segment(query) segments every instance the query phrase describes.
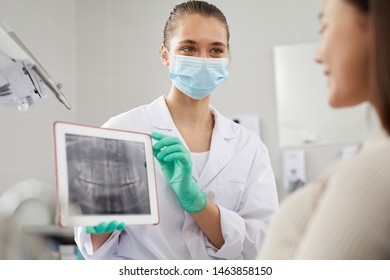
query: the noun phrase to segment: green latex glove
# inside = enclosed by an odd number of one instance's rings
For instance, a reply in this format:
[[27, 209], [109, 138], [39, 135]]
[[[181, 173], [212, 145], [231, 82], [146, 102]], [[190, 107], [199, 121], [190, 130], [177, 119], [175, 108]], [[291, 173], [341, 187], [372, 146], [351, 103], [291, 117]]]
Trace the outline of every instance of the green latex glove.
[[152, 132], [150, 136], [158, 142], [153, 145], [154, 154], [161, 166], [164, 175], [168, 182], [175, 192], [178, 199], [184, 210], [190, 213], [199, 212], [206, 206], [207, 200], [205, 193], [201, 191], [192, 179], [192, 160], [189, 152], [177, 137], [164, 135], [164, 134], [156, 132]]
[[104, 222], [100, 223], [96, 226], [91, 227], [91, 226], [86, 227], [86, 233], [91, 234], [97, 234], [110, 233], [114, 231], [115, 230], [123, 231], [126, 227], [127, 226], [123, 223], [119, 223], [116, 221], [112, 221], [108, 223], [107, 223]]

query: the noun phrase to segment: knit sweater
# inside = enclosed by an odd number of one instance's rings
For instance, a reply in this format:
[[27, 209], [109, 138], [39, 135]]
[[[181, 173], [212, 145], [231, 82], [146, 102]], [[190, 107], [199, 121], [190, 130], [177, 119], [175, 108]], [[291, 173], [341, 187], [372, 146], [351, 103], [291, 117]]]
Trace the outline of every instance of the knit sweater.
[[275, 213], [271, 221], [265, 242], [257, 259], [320, 259], [325, 260], [348, 259], [390, 259], [390, 138], [384, 131], [380, 131], [362, 144], [356, 154], [349, 158], [341, 160], [331, 166], [317, 182], [309, 184], [289, 195], [281, 204], [279, 211]]

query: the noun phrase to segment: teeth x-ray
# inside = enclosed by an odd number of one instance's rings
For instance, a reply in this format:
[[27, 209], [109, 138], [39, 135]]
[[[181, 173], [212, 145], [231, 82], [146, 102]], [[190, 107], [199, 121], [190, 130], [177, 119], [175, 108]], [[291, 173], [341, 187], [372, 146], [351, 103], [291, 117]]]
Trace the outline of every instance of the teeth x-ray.
[[66, 145], [69, 191], [69, 198], [74, 207], [83, 215], [94, 214], [100, 215], [121, 214], [149, 214], [150, 210], [145, 153], [145, 148], [143, 143], [76, 135], [70, 134], [66, 134]]

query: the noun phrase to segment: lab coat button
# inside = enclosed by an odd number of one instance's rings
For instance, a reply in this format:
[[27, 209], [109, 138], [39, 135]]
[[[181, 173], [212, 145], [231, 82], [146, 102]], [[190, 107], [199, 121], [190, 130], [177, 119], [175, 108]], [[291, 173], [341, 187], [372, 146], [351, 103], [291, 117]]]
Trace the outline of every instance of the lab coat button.
[[189, 228], [186, 232], [186, 234], [188, 237], [192, 237], [194, 235], [194, 231], [190, 229]]

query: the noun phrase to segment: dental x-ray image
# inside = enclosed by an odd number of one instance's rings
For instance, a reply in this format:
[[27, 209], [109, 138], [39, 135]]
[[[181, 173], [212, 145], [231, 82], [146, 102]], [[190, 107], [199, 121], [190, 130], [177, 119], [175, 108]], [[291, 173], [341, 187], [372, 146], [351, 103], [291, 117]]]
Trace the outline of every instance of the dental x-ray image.
[[150, 210], [145, 152], [145, 148], [143, 143], [70, 134], [66, 134], [66, 149], [69, 189], [69, 199], [76, 211], [83, 215], [104, 215], [149, 214]]

